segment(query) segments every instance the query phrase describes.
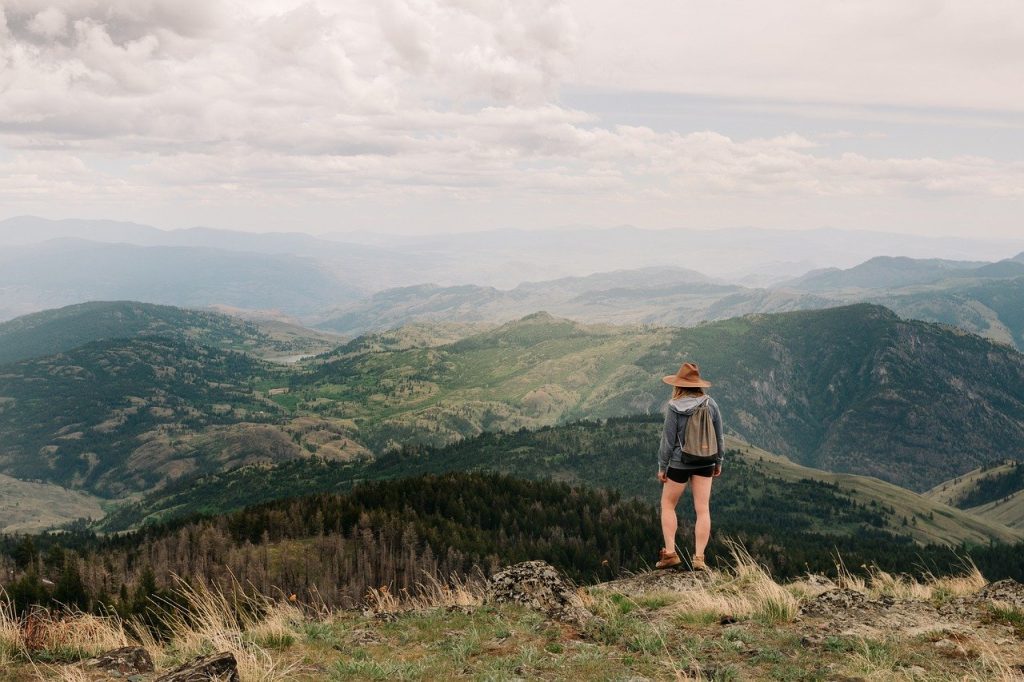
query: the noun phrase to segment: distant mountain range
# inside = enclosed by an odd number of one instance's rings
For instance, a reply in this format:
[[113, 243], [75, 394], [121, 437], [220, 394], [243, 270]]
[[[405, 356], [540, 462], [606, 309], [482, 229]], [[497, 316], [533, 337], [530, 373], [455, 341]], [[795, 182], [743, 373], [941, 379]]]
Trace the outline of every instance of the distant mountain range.
[[0, 252], [0, 315], [10, 317], [42, 309], [99, 299], [140, 300], [152, 303], [198, 307], [217, 303], [251, 309], [283, 311], [293, 315], [310, 314], [360, 297], [361, 292], [339, 281], [319, 263], [307, 257], [250, 253], [197, 247], [146, 247], [124, 244], [109, 244], [73, 239], [61, 239], [26, 246], [6, 247]]
[[847, 270], [830, 269], [813, 273], [766, 289], [754, 289], [714, 281], [690, 270], [665, 268], [598, 273], [584, 278], [571, 278], [523, 284], [509, 291], [477, 286], [442, 287], [427, 285], [385, 290], [309, 321], [318, 328], [351, 335], [397, 327], [414, 321], [453, 322], [506, 322], [538, 309], [583, 322], [634, 323], [687, 326], [754, 313], [768, 313], [827, 308], [857, 302], [881, 303], [905, 317], [954, 325], [1019, 349], [1024, 348], [1024, 261], [1021, 257], [990, 263], [879, 257]]
[[851, 267], [880, 254], [925, 258], [957, 258], [990, 261], [1024, 250], [1024, 240], [985, 241], [968, 238], [936, 238], [874, 232], [823, 229], [806, 231], [739, 229], [728, 230], [608, 228], [568, 228], [556, 230], [504, 230], [438, 235], [373, 235], [354, 233], [319, 236], [300, 233], [254, 233], [206, 228], [162, 230], [143, 225], [97, 220], [47, 220], [29, 215], [0, 221], [0, 247], [37, 244], [51, 239], [68, 238], [154, 247], [182, 247], [312, 258], [325, 267], [341, 285], [366, 293], [433, 282], [441, 286], [472, 284], [509, 290], [525, 282], [584, 276], [597, 272], [658, 267], [679, 267], [700, 271], [721, 282], [758, 287], [793, 278], [817, 267]]

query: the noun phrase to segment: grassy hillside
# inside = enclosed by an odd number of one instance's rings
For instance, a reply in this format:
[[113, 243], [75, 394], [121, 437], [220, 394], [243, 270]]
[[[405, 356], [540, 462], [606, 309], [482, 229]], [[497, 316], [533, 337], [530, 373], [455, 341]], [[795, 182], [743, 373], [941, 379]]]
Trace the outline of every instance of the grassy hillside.
[[0, 474], [0, 533], [36, 533], [78, 519], [100, 520], [104, 515], [101, 500], [79, 491], [72, 491], [52, 484], [24, 481]]
[[[351, 464], [303, 460], [212, 475], [199, 480], [183, 480], [113, 512], [101, 526], [107, 530], [122, 530], [137, 524], [199, 513], [216, 514], [271, 500], [303, 495], [311, 492], [344, 490], [360, 481], [394, 479], [417, 474], [482, 470], [502, 472], [520, 477], [559, 480], [613, 489], [655, 504], [661, 488], [654, 478], [660, 423], [636, 418], [580, 423], [508, 434], [485, 434], [441, 449], [411, 448], [367, 463]], [[714, 500], [716, 527], [727, 533], [740, 532], [775, 534], [782, 528], [845, 537], [880, 530], [907, 536], [923, 544], [985, 544], [992, 540], [1014, 542], [1024, 538], [1023, 534], [877, 479], [847, 474], [836, 474], [807, 468], [730, 437], [725, 475], [716, 481]]]
[[932, 499], [964, 509], [974, 516], [986, 519], [1020, 530], [1024, 530], [1024, 467], [1016, 460], [1008, 460], [1002, 463], [974, 470], [937, 486], [925, 494]]
[[1024, 532], [1024, 488], [998, 499], [970, 508], [966, 511], [975, 516], [1008, 526], [1016, 530]]
[[1024, 468], [1015, 460], [1005, 460], [964, 473], [948, 481], [944, 481], [925, 493], [927, 497], [943, 503], [961, 508], [966, 508], [993, 501], [1024, 488]]
[[0, 364], [67, 351], [93, 341], [116, 338], [128, 338], [145, 335], [157, 335], [189, 341], [216, 348], [248, 352], [260, 356], [276, 356], [305, 353], [313, 354], [325, 351], [340, 343], [340, 339], [331, 335], [283, 323], [259, 324], [218, 313], [130, 301], [94, 301], [26, 315], [0, 324]]

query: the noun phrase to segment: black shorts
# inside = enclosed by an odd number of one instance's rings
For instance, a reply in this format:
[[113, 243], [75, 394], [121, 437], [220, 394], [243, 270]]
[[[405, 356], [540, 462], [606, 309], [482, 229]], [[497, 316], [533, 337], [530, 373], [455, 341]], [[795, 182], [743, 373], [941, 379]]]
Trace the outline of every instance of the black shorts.
[[691, 476], [712, 477], [716, 467], [715, 463], [704, 467], [693, 469], [682, 469], [670, 467], [665, 471], [668, 479], [678, 483], [686, 483]]

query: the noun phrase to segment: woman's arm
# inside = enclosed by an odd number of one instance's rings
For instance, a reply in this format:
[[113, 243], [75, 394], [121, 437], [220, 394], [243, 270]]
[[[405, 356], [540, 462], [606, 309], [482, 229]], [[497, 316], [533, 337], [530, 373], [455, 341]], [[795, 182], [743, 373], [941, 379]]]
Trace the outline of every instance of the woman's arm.
[[662, 436], [658, 454], [659, 462], [659, 473], [665, 473], [667, 470], [677, 432], [677, 419], [676, 412], [670, 407], [666, 406], [666, 413]]
[[720, 407], [714, 402], [714, 409], [712, 413], [712, 419], [716, 434], [718, 450], [715, 462], [719, 472], [721, 470], [724, 457], [724, 437]]

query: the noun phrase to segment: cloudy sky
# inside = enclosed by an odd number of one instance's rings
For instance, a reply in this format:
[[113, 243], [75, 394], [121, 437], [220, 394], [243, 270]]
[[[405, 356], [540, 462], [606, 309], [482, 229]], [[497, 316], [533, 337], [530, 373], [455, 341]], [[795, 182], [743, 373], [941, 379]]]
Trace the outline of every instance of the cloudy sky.
[[1024, 234], [1024, 15], [1019, 0], [692, 1], [688, 0], [362, 0], [291, 2], [287, 0], [0, 0], [0, 218], [21, 214], [134, 220], [170, 228], [200, 224], [250, 230], [429, 232], [566, 226], [856, 228], [913, 233], [1008, 237]]

